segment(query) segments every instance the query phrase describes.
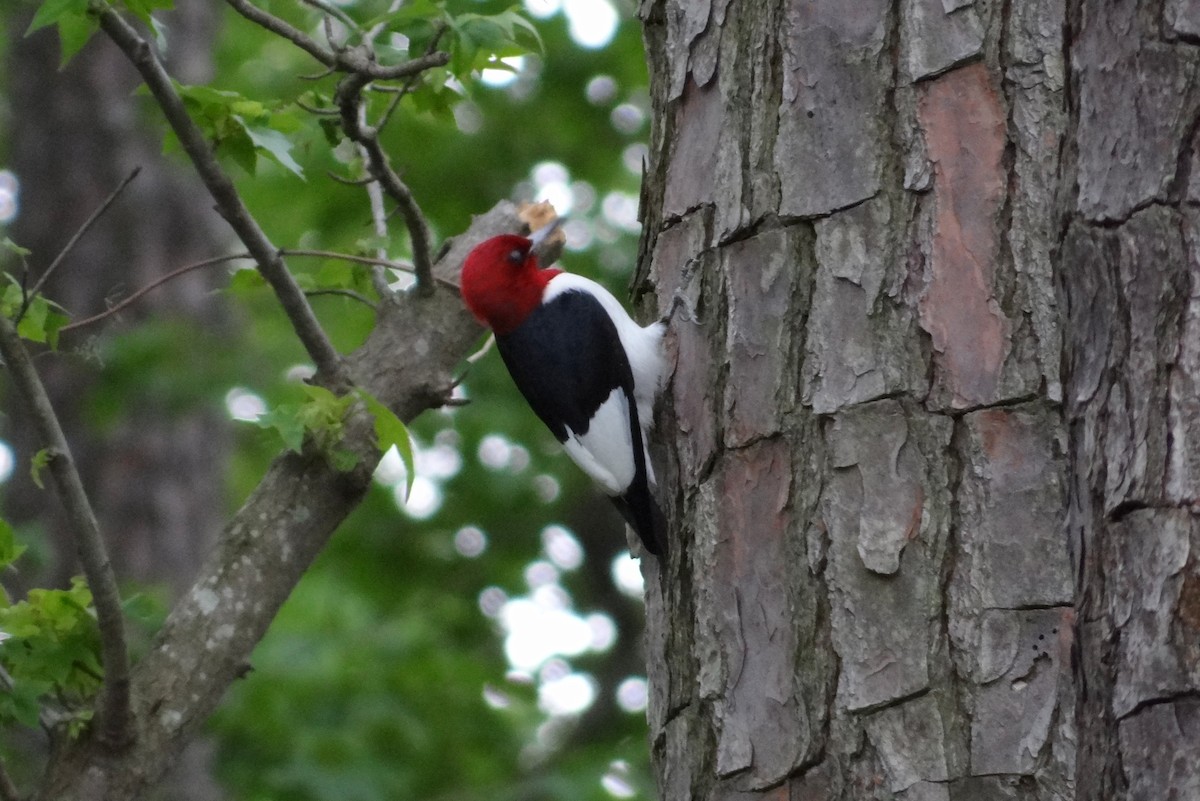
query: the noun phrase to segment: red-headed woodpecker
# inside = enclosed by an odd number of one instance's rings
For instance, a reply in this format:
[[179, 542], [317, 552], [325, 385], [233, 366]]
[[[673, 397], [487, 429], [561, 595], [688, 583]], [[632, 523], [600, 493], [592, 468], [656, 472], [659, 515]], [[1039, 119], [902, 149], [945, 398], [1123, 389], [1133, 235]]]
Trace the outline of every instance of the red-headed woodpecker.
[[665, 326], [661, 321], [644, 327], [635, 323], [612, 294], [594, 281], [555, 268], [540, 269], [536, 250], [557, 226], [553, 224], [537, 231], [532, 238], [510, 235], [493, 237], [474, 248], [465, 260], [461, 276], [461, 293], [469, 310], [494, 332], [497, 348], [516, 385], [534, 411], [559, 441], [576, 464], [603, 488], [652, 554], [661, 555], [667, 550], [663, 519], [650, 491], [655, 479], [645, 445], [662, 370], [661, 343]]

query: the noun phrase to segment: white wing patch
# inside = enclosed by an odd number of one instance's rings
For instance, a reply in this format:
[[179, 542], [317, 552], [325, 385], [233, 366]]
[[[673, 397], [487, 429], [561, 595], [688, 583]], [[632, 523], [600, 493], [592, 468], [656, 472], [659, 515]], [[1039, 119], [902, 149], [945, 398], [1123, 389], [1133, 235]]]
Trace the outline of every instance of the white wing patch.
[[567, 427], [568, 437], [563, 447], [574, 462], [610, 495], [619, 495], [625, 492], [633, 481], [635, 470], [628, 401], [622, 389], [616, 388], [597, 410], [590, 423], [587, 433], [580, 436]]
[[567, 291], [576, 290], [587, 292], [597, 299], [613, 321], [617, 329], [618, 335], [629, 361], [634, 380], [634, 396], [638, 406], [639, 419], [643, 431], [648, 430], [652, 423], [653, 404], [663, 378], [663, 358], [661, 344], [666, 327], [660, 321], [644, 327], [637, 324], [629, 315], [618, 300], [600, 284], [584, 277], [570, 273], [561, 273], [550, 280], [543, 295], [543, 302], [547, 302]]

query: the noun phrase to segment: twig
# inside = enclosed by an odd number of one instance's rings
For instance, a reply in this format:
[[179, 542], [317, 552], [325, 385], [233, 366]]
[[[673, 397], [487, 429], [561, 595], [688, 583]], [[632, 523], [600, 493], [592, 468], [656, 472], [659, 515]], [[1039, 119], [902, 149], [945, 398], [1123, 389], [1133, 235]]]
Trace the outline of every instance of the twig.
[[342, 113], [342, 127], [349, 138], [360, 146], [367, 157], [370, 174], [380, 182], [387, 193], [397, 202], [410, 236], [417, 290], [420, 294], [427, 296], [433, 293], [431, 233], [426, 220], [410, 189], [391, 168], [388, 158], [377, 138], [377, 131], [364, 125], [361, 116], [361, 93], [369, 79], [361, 73], [352, 73], [341, 80], [335, 93], [335, 100]]
[[411, 60], [402, 64], [387, 67], [379, 65], [373, 62], [367, 62], [360, 65], [346, 58], [343, 67], [349, 71], [359, 72], [366, 75], [373, 80], [394, 80], [418, 74], [432, 68], [446, 65], [449, 61], [449, 54], [445, 52], [435, 52]]
[[88, 218], [77, 230], [25, 296], [21, 307], [15, 319], [18, 324], [22, 319], [32, 301], [39, 293], [45, 284], [78, 242], [92, 226], [108, 209], [125, 189], [140, 173], [141, 167], [137, 166], [130, 173]]
[[[388, 106], [374, 127], [377, 132], [384, 130], [403, 97], [411, 91], [416, 82], [420, 77], [420, 72], [409, 77], [402, 86], [398, 88]], [[446, 23], [439, 21], [433, 36], [426, 50], [425, 55], [430, 55], [436, 52], [439, 43], [447, 28]], [[375, 89], [384, 87], [371, 87]]]
[[377, 308], [375, 303], [368, 298], [355, 291], [343, 288], [327, 288], [325, 289], [307, 290], [305, 294], [309, 297], [331, 295], [348, 297], [361, 303], [373, 309]]
[[315, 40], [281, 19], [262, 10], [246, 0], [227, 0], [228, 4], [244, 17], [266, 29], [290, 41], [318, 61], [328, 67], [335, 67], [337, 60], [335, 54], [323, 47]]
[[[117, 314], [151, 291], [174, 279], [194, 270], [238, 260], [251, 260], [252, 256], [247, 251], [207, 259], [180, 267], [158, 278], [142, 287], [104, 311], [84, 319], [76, 321], [62, 327], [60, 332], [66, 332], [88, 326]], [[413, 265], [389, 259], [355, 255], [331, 251], [308, 249], [281, 249], [280, 254], [286, 257], [307, 257], [332, 259], [383, 267], [409, 273], [413, 272]], [[458, 290], [458, 285], [450, 280], [438, 276], [434, 279], [449, 289]], [[368, 304], [374, 306], [369, 300], [364, 298]], [[309, 296], [318, 293], [308, 292]]]
[[285, 21], [266, 12], [246, 0], [225, 0], [229, 5], [247, 19], [292, 42], [325, 66], [344, 72], [361, 74], [370, 80], [394, 80], [416, 74], [433, 67], [445, 65], [449, 60], [449, 53], [440, 52], [418, 58], [398, 65], [382, 66], [372, 60], [369, 54], [362, 48], [349, 48], [345, 50], [334, 52], [321, 46], [316, 40], [308, 36]]
[[20, 793], [9, 775], [2, 759], [0, 761], [0, 801], [21, 801]]
[[[431, 237], [429, 227], [411, 191], [391, 168], [387, 158], [377, 141], [377, 130], [367, 127], [362, 117], [361, 91], [373, 80], [413, 79], [425, 70], [449, 63], [449, 53], [434, 51], [433, 46], [426, 54], [399, 65], [382, 66], [375, 62], [371, 41], [383, 29], [379, 24], [366, 34], [363, 45], [351, 48], [328, 50], [286, 22], [258, 8], [246, 0], [226, 0], [232, 7], [248, 19], [292, 42], [328, 67], [348, 73], [339, 84], [336, 97], [347, 136], [362, 148], [370, 167], [370, 174], [380, 181], [384, 190], [396, 201], [403, 216], [410, 235], [418, 294], [428, 297], [433, 291]], [[381, 295], [391, 291], [380, 274], [374, 277], [375, 286]], [[373, 198], [373, 218], [379, 220], [378, 205]], [[390, 108], [384, 116], [385, 123], [390, 116]]]
[[[308, 249], [285, 249], [281, 252], [287, 256], [325, 258], [384, 267], [406, 273], [414, 273], [415, 269], [413, 265], [387, 258], [364, 256], [331, 251]], [[455, 281], [441, 277], [434, 277], [437, 282], [457, 293], [460, 286]]]
[[62, 327], [59, 332], [64, 332], [84, 327], [116, 314], [149, 292], [174, 279], [191, 271], [202, 268], [231, 261], [252, 258], [248, 252], [212, 258], [180, 267], [140, 288], [105, 311], [82, 320], [76, 321]]
[[[338, 353], [323, 330], [302, 291], [284, 265], [279, 251], [271, 242], [246, 207], [231, 180], [219, 164], [204, 134], [190, 117], [170, 77], [147, 43], [136, 30], [110, 7], [103, 7], [99, 12], [100, 26], [136, 67], [216, 203], [218, 209], [254, 258], [260, 272], [273, 289], [295, 332], [320, 373], [331, 386], [339, 388], [349, 387], [350, 383]], [[241, 0], [229, 0], [236, 6], [246, 4]]]
[[[384, 202], [383, 189], [378, 181], [370, 181], [364, 186], [368, 196], [375, 235], [385, 242], [389, 239], [388, 222], [389, 217]], [[382, 299], [392, 295], [393, 291], [388, 281], [383, 267], [376, 266], [372, 270], [371, 278], [373, 287]], [[385, 27], [385, 22], [379, 22], [364, 34], [363, 45], [370, 48], [374, 47], [375, 40]], [[360, 128], [366, 124], [366, 106], [358, 101], [357, 108], [357, 117]], [[363, 144], [358, 142], [357, 149], [364, 162], [369, 162], [369, 156]], [[387, 13], [393, 13], [400, 7], [403, 0], [392, 0]], [[383, 245], [376, 249], [377, 256], [384, 257], [388, 254]], [[410, 77], [406, 82], [410, 82], [415, 79]]]
[[337, 116], [341, 113], [336, 109], [324, 109], [310, 105], [298, 98], [292, 101], [302, 109], [314, 115], [321, 116]]
[[361, 27], [344, 11], [335, 5], [324, 0], [300, 0], [305, 4], [310, 6], [318, 10], [327, 15], [335, 17], [351, 31], [361, 35]]
[[94, 600], [101, 638], [101, 654], [104, 676], [96, 713], [97, 728], [101, 741], [118, 748], [127, 744], [132, 736], [132, 714], [130, 706], [129, 663], [119, 591], [98, 524], [82, 484], [65, 437], [43, 385], [13, 323], [0, 315], [0, 349], [17, 391], [23, 398], [33, 418], [39, 441], [50, 453], [49, 469], [68, 517], [81, 564]]
[[[379, 182], [371, 181], [365, 187], [371, 209], [373, 223], [376, 235], [386, 239], [388, 235], [387, 220], [387, 212], [384, 206], [383, 192]], [[382, 266], [376, 265], [372, 270], [371, 275], [372, 285], [381, 298], [387, 297], [393, 293]], [[387, 253], [386, 248], [380, 246], [376, 251], [378, 256], [385, 257]], [[358, 149], [363, 150], [360, 144]]]
[[494, 334], [490, 334], [481, 347], [465, 359], [470, 364], [474, 364], [480, 361], [495, 345], [495, 338]]
[[351, 179], [337, 174], [331, 170], [327, 170], [327, 176], [333, 180], [339, 183], [350, 186], [365, 186], [374, 182], [377, 180], [372, 176], [368, 175], [362, 178], [356, 179]]

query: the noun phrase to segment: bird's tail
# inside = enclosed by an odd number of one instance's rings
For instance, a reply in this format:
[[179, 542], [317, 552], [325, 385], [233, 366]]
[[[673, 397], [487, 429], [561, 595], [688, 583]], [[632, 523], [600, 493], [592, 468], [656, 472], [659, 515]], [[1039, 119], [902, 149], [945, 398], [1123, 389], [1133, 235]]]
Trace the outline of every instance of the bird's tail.
[[665, 517], [646, 484], [642, 482], [635, 481], [623, 495], [613, 497], [612, 500], [625, 519], [638, 535], [647, 551], [660, 559], [665, 558], [667, 551], [667, 525]]

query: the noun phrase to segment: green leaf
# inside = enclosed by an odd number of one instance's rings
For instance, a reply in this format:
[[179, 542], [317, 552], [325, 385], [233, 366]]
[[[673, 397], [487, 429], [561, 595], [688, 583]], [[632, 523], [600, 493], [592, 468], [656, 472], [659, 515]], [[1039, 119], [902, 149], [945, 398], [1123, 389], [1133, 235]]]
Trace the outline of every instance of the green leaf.
[[73, 15], [81, 16], [87, 14], [88, 0], [45, 0], [38, 9], [25, 33], [26, 36], [46, 26], [59, 23], [63, 18]]
[[301, 404], [281, 404], [252, 422], [260, 427], [275, 430], [290, 450], [298, 453], [302, 451], [305, 434], [310, 435], [317, 448], [332, 460], [335, 454], [335, 446], [341, 438], [343, 422], [346, 412], [353, 401], [353, 396], [339, 397], [323, 387], [304, 384], [302, 389], [309, 399]]
[[26, 547], [16, 543], [14, 530], [10, 524], [0, 518], [0, 570], [16, 561], [25, 552]]
[[259, 154], [265, 156], [302, 179], [304, 175], [302, 167], [295, 161], [291, 154], [292, 142], [283, 134], [270, 128], [254, 127], [247, 127], [246, 131], [254, 146]]
[[266, 286], [266, 281], [257, 269], [249, 268], [241, 268], [234, 272], [229, 280], [228, 290], [236, 294], [244, 294], [261, 289]]
[[378, 448], [385, 452], [394, 445], [404, 464], [406, 475], [406, 497], [411, 491], [415, 477], [415, 465], [411, 439], [408, 429], [395, 413], [364, 389], [358, 388], [356, 392], [373, 416]]
[[[31, 300], [17, 327], [18, 335], [33, 342], [49, 344], [53, 348], [57, 348], [58, 332], [70, 319], [57, 311], [58, 306], [40, 295]], [[13, 313], [6, 307], [10, 305], [7, 291], [4, 304], [7, 313]]]
[[98, 20], [92, 16], [67, 15], [58, 20], [58, 31], [60, 42], [60, 70], [66, 66], [99, 29]]
[[299, 405], [286, 404], [275, 407], [252, 422], [259, 427], [276, 431], [279, 435], [289, 450], [300, 453], [302, 449], [305, 427], [300, 418]]
[[25, 600], [0, 610], [0, 629], [7, 635], [0, 644], [0, 660], [11, 678], [12, 693], [0, 693], [0, 721], [13, 720], [28, 725], [36, 724], [40, 708], [47, 696], [53, 696], [57, 705], [64, 707], [73, 716], [83, 709], [99, 687], [103, 669], [99, 658], [100, 638], [90, 591], [82, 577], [74, 577], [71, 588], [64, 590], [33, 589], [29, 591]]
[[44, 331], [46, 338], [46, 342], [52, 350], [57, 350], [60, 330], [69, 322], [70, 318], [51, 309], [47, 314], [44, 326]]
[[148, 25], [152, 24], [151, 13], [156, 10], [173, 8], [174, 4], [173, 0], [122, 0], [125, 7], [142, 21]]
[[49, 463], [51, 459], [51, 451], [47, 448], [43, 448], [34, 454], [31, 460], [30, 476], [33, 482], [40, 489], [45, 489], [44, 484], [41, 476], [41, 472]]
[[41, 297], [35, 297], [30, 303], [19, 323], [17, 329], [19, 336], [28, 340], [41, 343], [46, 341], [45, 326], [46, 320], [49, 310], [48, 304]]
[[7, 237], [0, 241], [0, 247], [20, 257], [23, 257], [31, 255], [32, 251], [17, 244]]

